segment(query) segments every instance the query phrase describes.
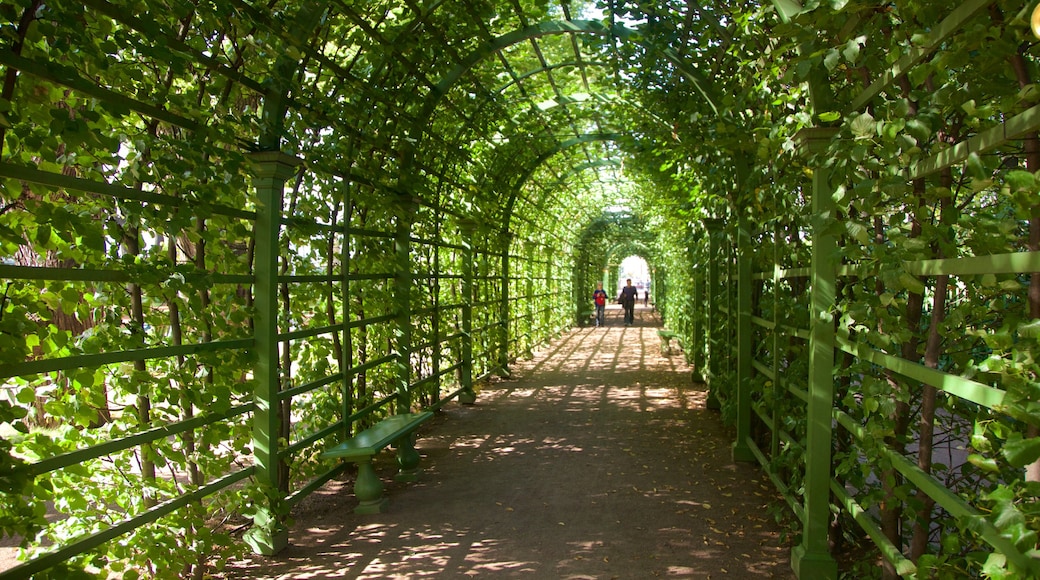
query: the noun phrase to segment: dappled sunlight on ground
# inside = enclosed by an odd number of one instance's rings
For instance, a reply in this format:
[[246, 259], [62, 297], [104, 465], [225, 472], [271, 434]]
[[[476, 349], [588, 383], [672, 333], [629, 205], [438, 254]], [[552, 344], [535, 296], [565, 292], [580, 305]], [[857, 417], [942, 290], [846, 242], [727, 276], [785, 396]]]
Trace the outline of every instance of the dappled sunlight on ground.
[[515, 362], [510, 376], [482, 387], [476, 406], [449, 405], [421, 429], [417, 443], [424, 471], [417, 483], [393, 482], [394, 455], [385, 451], [376, 463], [391, 504], [387, 513], [357, 517], [350, 480], [331, 482], [297, 507], [290, 547], [274, 558], [255, 557], [233, 565], [229, 578], [544, 578], [792, 578], [787, 558], [789, 549], [768, 513], [776, 494], [756, 467], [730, 461], [731, 434], [715, 412], [706, 411], [704, 386], [691, 383], [684, 356], [673, 344], [672, 355], [661, 355], [655, 312], [639, 309], [634, 327], [620, 325], [620, 310], [612, 311], [607, 327], [575, 329], [530, 360]]

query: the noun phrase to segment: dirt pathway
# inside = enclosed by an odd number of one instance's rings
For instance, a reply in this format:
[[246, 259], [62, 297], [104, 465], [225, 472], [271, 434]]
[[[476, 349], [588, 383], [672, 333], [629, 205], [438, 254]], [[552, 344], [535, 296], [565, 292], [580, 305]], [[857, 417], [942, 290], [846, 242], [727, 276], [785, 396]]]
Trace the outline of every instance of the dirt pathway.
[[297, 507], [289, 548], [275, 557], [235, 562], [227, 577], [285, 579], [464, 577], [547, 579], [738, 578], [793, 578], [788, 561], [789, 551], [768, 511], [775, 492], [755, 465], [734, 464], [730, 458], [731, 430], [723, 426], [717, 413], [705, 411], [703, 388], [692, 384], [681, 354], [662, 356], [654, 312], [640, 308], [634, 327], [622, 326], [619, 310], [610, 310], [607, 328], [575, 329], [530, 360], [516, 363], [512, 377], [484, 386], [475, 406], [449, 405], [420, 431], [418, 445], [426, 469], [417, 484], [392, 483], [393, 454], [385, 451], [379, 459], [391, 506], [387, 514], [355, 516], [351, 481], [334, 481]]

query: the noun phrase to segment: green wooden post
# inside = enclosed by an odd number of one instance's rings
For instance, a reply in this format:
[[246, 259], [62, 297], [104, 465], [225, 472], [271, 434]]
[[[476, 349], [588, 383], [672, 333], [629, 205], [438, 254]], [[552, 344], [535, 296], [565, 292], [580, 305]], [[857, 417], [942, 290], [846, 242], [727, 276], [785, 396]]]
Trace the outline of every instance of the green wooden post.
[[[441, 309], [441, 287], [439, 275], [442, 271], [441, 260], [442, 247], [437, 246], [432, 249], [434, 253], [433, 276], [433, 291], [432, 295], [433, 309], [431, 319], [433, 347], [431, 357], [431, 364], [432, 372], [435, 376], [432, 387], [433, 393], [432, 401], [439, 402], [441, 398], [441, 379], [440, 375], [443, 344], [441, 343], [443, 335]], [[440, 215], [436, 220], [435, 230], [437, 239], [442, 239], [442, 228], [444, 216]]]
[[473, 220], [459, 220], [459, 225], [462, 236], [462, 248], [461, 252], [462, 266], [462, 307], [461, 312], [462, 334], [462, 358], [460, 370], [460, 381], [462, 390], [459, 396], [459, 402], [463, 404], [474, 404], [476, 400], [476, 395], [473, 389], [473, 348], [472, 325], [474, 294], [474, 276], [473, 239], [476, 225]]
[[578, 248], [578, 256], [574, 267], [572, 279], [572, 298], [574, 322], [579, 328], [587, 324], [587, 319], [583, 314], [588, 307], [585, 301], [584, 290], [586, 285], [585, 272], [585, 266], [588, 262], [589, 258], [588, 248], [585, 244], [581, 244]]
[[[800, 579], [837, 579], [837, 564], [829, 552], [828, 529], [831, 517], [829, 505], [831, 472], [832, 414], [834, 387], [833, 376], [835, 356], [834, 312], [836, 293], [836, 273], [839, 257], [836, 235], [829, 231], [829, 225], [835, 218], [834, 188], [829, 184], [829, 170], [823, 163], [814, 165], [812, 188], [812, 221], [813, 225], [811, 266], [810, 327], [807, 428], [805, 452], [804, 503], [804, 526], [801, 543], [792, 550], [792, 568]], [[798, 140], [806, 153], [814, 153], [825, 147], [837, 130], [828, 128], [802, 129]]]
[[[778, 402], [782, 396], [780, 371], [781, 351], [782, 345], [780, 328], [781, 320], [779, 305], [780, 301], [781, 271], [780, 254], [781, 232], [780, 223], [774, 223], [773, 281], [773, 310], [772, 351], [773, 399]], [[778, 457], [780, 440], [779, 436], [781, 421], [779, 404], [773, 404], [772, 409], [772, 415], [773, 428], [771, 434], [770, 456], [774, 458]]]
[[687, 224], [687, 256], [690, 276], [693, 285], [690, 309], [692, 320], [691, 343], [688, 355], [691, 359], [693, 370], [691, 376], [692, 381], [698, 383], [705, 383], [704, 366], [705, 357], [704, 352], [703, 321], [704, 317], [702, 296], [703, 290], [703, 276], [700, 268], [696, 261], [696, 253], [694, 247], [696, 237], [693, 225]]
[[[725, 281], [722, 286], [725, 296], [727, 306], [726, 325], [726, 343], [723, 351], [726, 364], [726, 375], [732, 380], [736, 377], [735, 360], [737, 333], [737, 291], [736, 256], [735, 245], [728, 232], [723, 232], [723, 238], [726, 242], [724, 249], [726, 269], [725, 276]], [[727, 396], [735, 396], [735, 389], [731, 383], [725, 383], [729, 390]]]
[[259, 507], [253, 519], [253, 525], [243, 539], [256, 553], [267, 555], [276, 554], [288, 545], [288, 531], [282, 521], [284, 514], [283, 500], [287, 482], [279, 482], [280, 462], [278, 443], [280, 429], [279, 394], [281, 384], [278, 351], [278, 286], [277, 282], [280, 223], [285, 182], [293, 176], [300, 160], [279, 151], [254, 153], [252, 159], [256, 167], [255, 187], [257, 198], [257, 215], [255, 227], [255, 301], [254, 336], [257, 359], [255, 373], [253, 431], [253, 451], [256, 470], [256, 479], [266, 495], [266, 504]]
[[535, 294], [536, 290], [534, 281], [535, 277], [535, 259], [537, 244], [527, 240], [524, 245], [525, 249], [526, 270], [526, 285], [525, 316], [528, 328], [528, 334], [525, 343], [525, 353], [529, 358], [533, 353], [534, 332], [535, 326], [534, 309], [536, 301]]
[[[553, 277], [554, 267], [554, 257], [550, 248], [546, 248], [545, 259], [544, 284], [543, 290], [547, 292], [547, 297], [544, 302], [547, 307], [553, 303], [556, 289], [556, 283]], [[553, 323], [552, 319], [553, 313], [552, 308], [543, 308], [542, 313], [542, 328], [547, 334]]]
[[736, 411], [736, 440], [733, 445], [732, 456], [734, 461], [754, 461], [755, 457], [749, 445], [751, 414], [752, 341], [752, 251], [750, 223], [742, 211], [738, 219], [737, 238], [737, 292], [736, 311], [731, 319], [736, 319], [737, 356]]
[[722, 230], [722, 220], [707, 218], [702, 221], [708, 233], [708, 277], [706, 290], [708, 335], [707, 339], [707, 374], [706, 378], [709, 389], [706, 404], [708, 409], [719, 410], [721, 406], [716, 394], [721, 356], [720, 320], [718, 304], [719, 276], [719, 240]]
[[667, 305], [669, 300], [669, 286], [667, 282], [667, 270], [663, 267], [659, 267], [654, 273], [651, 279], [653, 287], [653, 292], [652, 296], [655, 310], [657, 309], [658, 297], [658, 293], [660, 296], [662, 321], [666, 323], [669, 322], [664, 319], [665, 314], [663, 310]]
[[352, 426], [349, 420], [354, 411], [354, 374], [351, 370], [353, 366], [353, 351], [352, 330], [349, 326], [351, 310], [350, 282], [351, 246], [350, 228], [352, 213], [352, 199], [351, 192], [352, 186], [344, 184], [344, 218], [342, 226], [341, 263], [341, 274], [342, 316], [343, 326], [341, 343], [342, 347], [340, 369], [343, 375], [341, 386], [342, 405], [341, 410], [343, 423], [342, 436], [344, 440], [352, 435]]
[[499, 318], [499, 339], [498, 365], [501, 376], [510, 377], [509, 364], [509, 336], [510, 302], [509, 284], [510, 280], [510, 250], [513, 234], [507, 230], [500, 233], [501, 265], [500, 287], [501, 287]]
[[402, 194], [397, 200], [394, 244], [395, 256], [394, 300], [395, 324], [396, 328], [393, 334], [393, 347], [396, 354], [396, 388], [397, 396], [396, 413], [407, 413], [411, 411], [411, 398], [409, 389], [411, 378], [411, 302], [412, 274], [410, 251], [411, 241], [411, 227], [417, 205], [416, 199]]

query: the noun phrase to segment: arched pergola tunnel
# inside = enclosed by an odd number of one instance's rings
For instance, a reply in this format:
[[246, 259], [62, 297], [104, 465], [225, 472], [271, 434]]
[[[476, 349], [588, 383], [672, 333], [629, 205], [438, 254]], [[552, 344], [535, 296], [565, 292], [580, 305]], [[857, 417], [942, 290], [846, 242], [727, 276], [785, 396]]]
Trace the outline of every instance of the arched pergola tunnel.
[[350, 467], [318, 458], [321, 451], [380, 416], [476, 400], [475, 383], [588, 317], [590, 291], [622, 257], [637, 253], [654, 268], [655, 299], [715, 405], [734, 426], [734, 460], [760, 462], [786, 500], [798, 537], [791, 564], [800, 578], [837, 577], [832, 537], [871, 546], [886, 577], [917, 574], [1036, 575], [1038, 427], [1035, 320], [1040, 319], [1040, 151], [1035, 42], [1027, 26], [1032, 7], [1011, 0], [946, 3], [665, 3], [479, 2], [163, 1], [29, 2], [4, 4], [0, 138], [0, 355], [4, 532], [28, 539], [27, 560], [0, 579], [97, 568], [163, 577], [200, 574], [241, 544], [209, 524], [232, 513], [250, 516], [249, 548], [270, 555], [285, 547], [287, 509]]

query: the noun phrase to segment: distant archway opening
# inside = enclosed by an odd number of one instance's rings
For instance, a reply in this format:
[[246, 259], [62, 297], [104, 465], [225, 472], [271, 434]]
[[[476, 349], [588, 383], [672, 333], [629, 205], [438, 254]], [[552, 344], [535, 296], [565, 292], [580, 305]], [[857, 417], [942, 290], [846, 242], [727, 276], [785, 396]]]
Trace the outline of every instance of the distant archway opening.
[[648, 263], [643, 257], [636, 255], [630, 255], [622, 260], [619, 264], [617, 274], [617, 287], [615, 288], [616, 294], [620, 293], [621, 288], [626, 285], [628, 279], [632, 280], [633, 285], [637, 287], [640, 299], [644, 298], [644, 293], [652, 292], [652, 272]]

